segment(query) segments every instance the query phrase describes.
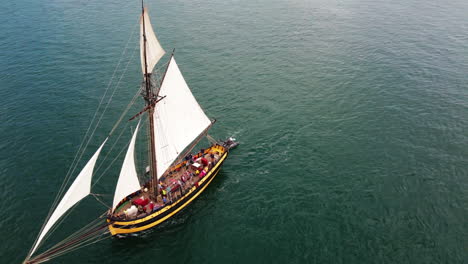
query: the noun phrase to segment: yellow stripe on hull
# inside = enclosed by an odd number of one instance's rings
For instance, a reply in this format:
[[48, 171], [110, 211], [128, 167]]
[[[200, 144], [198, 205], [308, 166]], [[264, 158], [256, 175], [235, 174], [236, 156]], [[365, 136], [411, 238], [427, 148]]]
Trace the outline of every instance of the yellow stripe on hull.
[[[153, 227], [165, 221], [174, 215], [187, 206], [196, 198], [202, 193], [215, 177], [218, 174], [220, 167], [228, 155], [227, 151], [211, 171], [203, 178], [198, 182], [199, 186], [204, 186], [202, 187], [193, 187], [182, 197], [177, 201], [172, 204], [167, 206], [153, 214], [147, 216], [143, 218], [132, 221], [127, 221], [123, 222], [117, 221], [112, 223], [109, 227], [110, 233], [113, 235], [122, 234], [126, 234], [139, 232]], [[114, 227], [114, 225], [118, 225], [127, 226], [136, 225], [150, 220], [164, 213], [174, 208], [174, 211], [159, 219], [155, 221], [139, 227], [131, 228], [122, 228]], [[184, 202], [184, 201], [185, 198], [191, 195], [194, 191], [198, 191], [189, 199]], [[206, 179], [208, 182], [205, 183]], [[110, 222], [109, 218], [107, 221]], [[214, 175], [211, 177], [212, 173]], [[181, 202], [185, 203], [181, 204], [180, 204]]]

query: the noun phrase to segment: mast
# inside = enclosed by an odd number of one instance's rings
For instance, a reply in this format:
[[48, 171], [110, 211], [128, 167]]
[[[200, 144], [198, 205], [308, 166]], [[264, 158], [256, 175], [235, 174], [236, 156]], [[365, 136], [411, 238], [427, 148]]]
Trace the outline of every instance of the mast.
[[150, 173], [151, 177], [150, 186], [150, 194], [156, 199], [158, 194], [157, 173], [155, 141], [154, 136], [154, 122], [153, 118], [154, 112], [153, 95], [151, 89], [151, 79], [150, 77], [151, 73], [148, 73], [147, 65], [146, 42], [147, 42], [145, 30], [144, 7], [143, 0], [142, 1], [142, 17], [144, 48], [144, 60], [145, 70], [144, 74], [146, 93], [144, 97], [146, 104], [149, 109], [148, 113], [150, 134]]

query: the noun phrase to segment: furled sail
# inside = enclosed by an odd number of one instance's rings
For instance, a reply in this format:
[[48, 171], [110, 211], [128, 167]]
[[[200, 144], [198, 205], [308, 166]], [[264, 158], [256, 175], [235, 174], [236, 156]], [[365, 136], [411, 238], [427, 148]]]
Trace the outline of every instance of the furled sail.
[[[145, 50], [144, 46], [145, 40], [144, 42], [143, 32], [146, 36], [146, 56], [147, 72], [151, 73], [153, 69], [156, 64], [165, 53], [158, 40], [157, 39], [152, 27], [148, 14], [146, 7], [140, 19], [140, 50], [142, 70], [143, 74], [145, 74]], [[144, 25], [142, 24], [144, 20]]]
[[140, 184], [138, 179], [136, 170], [135, 165], [134, 154], [136, 137], [137, 135], [140, 122], [139, 122], [136, 128], [129, 145], [122, 167], [117, 184], [114, 197], [113, 204], [114, 209], [120, 201], [125, 197], [131, 193], [138, 190], [140, 188]]
[[98, 157], [103, 147], [107, 140], [107, 137], [106, 139], [85, 166], [76, 178], [73, 183], [65, 194], [53, 213], [50, 217], [47, 223], [44, 227], [37, 240], [30, 254], [31, 256], [40, 244], [42, 240], [47, 233], [60, 218], [63, 215], [74, 205], [78, 202], [85, 197], [90, 194], [91, 188], [91, 181], [94, 167]]
[[157, 163], [157, 174], [159, 178], [186, 147], [190, 144], [203, 132], [211, 125], [211, 121], [206, 115], [192, 94], [180, 71], [173, 56], [169, 64], [165, 77], [160, 89], [159, 96], [166, 96], [156, 104], [154, 117], [155, 127], [155, 139]]

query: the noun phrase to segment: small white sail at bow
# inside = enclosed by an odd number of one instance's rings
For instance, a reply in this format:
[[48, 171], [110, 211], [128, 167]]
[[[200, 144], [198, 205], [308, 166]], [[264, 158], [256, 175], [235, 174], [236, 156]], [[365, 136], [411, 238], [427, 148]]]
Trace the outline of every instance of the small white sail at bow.
[[155, 127], [155, 140], [157, 163], [157, 174], [159, 178], [175, 160], [184, 149], [189, 145], [211, 125], [211, 122], [202, 109], [191, 92], [180, 71], [173, 56], [170, 61], [162, 84], [160, 90], [159, 95], [165, 97], [156, 104], [154, 117]]
[[113, 204], [114, 209], [120, 201], [125, 197], [131, 193], [135, 192], [140, 188], [140, 184], [138, 179], [135, 165], [134, 154], [136, 137], [137, 135], [140, 122], [139, 122], [136, 128], [129, 145], [122, 167], [117, 184], [114, 197]]
[[[146, 53], [146, 59], [147, 73], [151, 73], [153, 69], [156, 64], [165, 53], [158, 40], [153, 30], [148, 13], [146, 7], [140, 19], [140, 51], [142, 70], [143, 74], [145, 74], [145, 51]], [[143, 32], [146, 36], [146, 50], [144, 46], [145, 40], [144, 42]], [[144, 25], [142, 24], [144, 20]]]
[[85, 197], [90, 194], [91, 188], [91, 181], [94, 167], [98, 157], [103, 147], [107, 140], [107, 137], [106, 139], [85, 166], [76, 178], [73, 183], [65, 194], [60, 202], [55, 209], [53, 213], [50, 217], [47, 223], [44, 227], [37, 240], [30, 254], [31, 256], [40, 244], [42, 240], [47, 233], [54, 225], [60, 218], [63, 215], [74, 205], [78, 202]]

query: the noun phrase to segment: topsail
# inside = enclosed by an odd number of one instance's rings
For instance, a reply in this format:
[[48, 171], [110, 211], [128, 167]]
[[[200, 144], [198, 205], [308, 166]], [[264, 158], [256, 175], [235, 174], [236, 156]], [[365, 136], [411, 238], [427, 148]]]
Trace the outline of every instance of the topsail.
[[[147, 73], [151, 73], [154, 67], [160, 59], [165, 53], [158, 40], [153, 30], [148, 14], [146, 7], [140, 19], [140, 51], [142, 71], [144, 75], [147, 71]], [[147, 68], [145, 72], [145, 51], [146, 53], [146, 66]], [[144, 46], [145, 44], [145, 40], [143, 35], [147, 36], [146, 37], [146, 50]]]

